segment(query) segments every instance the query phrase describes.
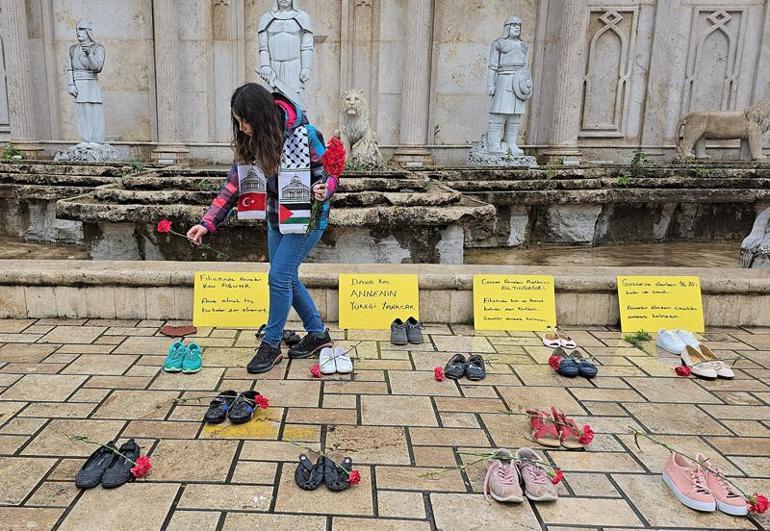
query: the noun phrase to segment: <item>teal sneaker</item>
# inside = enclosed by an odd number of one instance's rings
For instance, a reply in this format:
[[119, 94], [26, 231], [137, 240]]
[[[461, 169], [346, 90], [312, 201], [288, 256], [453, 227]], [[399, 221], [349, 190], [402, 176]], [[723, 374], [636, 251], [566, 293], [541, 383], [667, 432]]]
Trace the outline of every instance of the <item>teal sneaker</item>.
[[163, 369], [166, 372], [172, 373], [181, 372], [183, 369], [183, 362], [189, 349], [180, 341], [175, 341], [169, 348], [167, 356], [164, 362]]
[[200, 371], [202, 367], [202, 354], [200, 346], [193, 342], [191, 342], [187, 348], [187, 352], [184, 358], [182, 366], [182, 372], [188, 374], [196, 373]]

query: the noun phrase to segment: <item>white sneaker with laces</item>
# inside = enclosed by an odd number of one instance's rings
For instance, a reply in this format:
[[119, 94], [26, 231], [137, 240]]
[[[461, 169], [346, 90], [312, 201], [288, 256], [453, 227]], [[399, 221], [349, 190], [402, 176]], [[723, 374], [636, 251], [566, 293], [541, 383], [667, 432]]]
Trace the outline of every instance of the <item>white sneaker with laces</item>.
[[353, 369], [353, 364], [351, 358], [347, 356], [346, 351], [341, 347], [335, 347], [333, 353], [333, 357], [336, 368], [337, 373], [342, 374], [349, 374]]
[[673, 330], [660, 330], [657, 336], [656, 343], [662, 349], [673, 354], [680, 355], [685, 348], [686, 344]]
[[329, 375], [333, 374], [337, 371], [334, 357], [334, 353], [333, 349], [329, 347], [326, 347], [321, 350], [319, 357], [319, 362], [320, 372], [325, 375]]
[[694, 334], [686, 330], [677, 329], [679, 330], [673, 330], [674, 335], [675, 334], [680, 338], [682, 342], [698, 350], [701, 344]]

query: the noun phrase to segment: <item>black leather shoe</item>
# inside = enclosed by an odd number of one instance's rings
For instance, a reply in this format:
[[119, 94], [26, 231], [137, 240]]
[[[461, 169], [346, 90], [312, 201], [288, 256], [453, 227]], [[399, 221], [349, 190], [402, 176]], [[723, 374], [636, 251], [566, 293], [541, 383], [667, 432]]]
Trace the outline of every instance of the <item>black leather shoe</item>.
[[466, 372], [467, 361], [462, 354], [455, 354], [447, 363], [444, 370], [444, 375], [449, 378], [454, 379], [458, 379], [464, 376]]
[[233, 390], [229, 390], [221, 393], [212, 400], [209, 407], [204, 416], [204, 422], [211, 424], [218, 424], [224, 421], [227, 417], [227, 413], [238, 394]]
[[309, 333], [295, 346], [289, 349], [288, 354], [290, 359], [298, 359], [311, 357], [317, 352], [326, 347], [333, 347], [334, 343], [329, 334], [328, 328], [321, 333]]
[[101, 486], [106, 489], [119, 487], [134, 478], [130, 471], [135, 466], [134, 463], [140, 456], [140, 448], [137, 444], [134, 439], [131, 439], [121, 446], [119, 451], [123, 456], [117, 456], [110, 464], [101, 479]]
[[486, 376], [485, 364], [483, 358], [479, 355], [472, 355], [468, 360], [465, 373], [466, 377], [470, 380], [475, 381], [481, 380]]
[[[93, 488], [100, 484], [103, 475], [110, 464], [117, 455], [111, 450], [100, 446], [88, 459], [77, 474], [75, 478], [75, 483], [78, 488], [85, 489]], [[110, 442], [106, 445], [116, 451], [117, 451], [115, 444]]]
[[256, 354], [247, 366], [247, 372], [254, 374], [263, 373], [269, 371], [275, 365], [281, 361], [283, 357], [280, 347], [275, 347], [267, 343], [262, 342], [256, 351]]

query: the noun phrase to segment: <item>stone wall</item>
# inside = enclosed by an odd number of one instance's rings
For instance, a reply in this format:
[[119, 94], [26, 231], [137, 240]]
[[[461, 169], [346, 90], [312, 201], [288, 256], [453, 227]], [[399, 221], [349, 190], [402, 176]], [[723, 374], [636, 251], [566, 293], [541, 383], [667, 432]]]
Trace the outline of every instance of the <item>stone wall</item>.
[[[387, 154], [403, 144], [426, 146], [437, 163], [463, 162], [469, 142], [477, 140], [486, 123], [485, 75], [490, 43], [501, 34], [503, 21], [511, 14], [521, 16], [536, 88], [526, 116], [520, 143], [544, 154], [577, 149], [586, 159], [625, 160], [638, 147], [655, 156], [671, 155], [679, 118], [688, 111], [741, 109], [753, 101], [770, 98], [770, 12], [768, 0], [664, 0], [343, 0], [339, 2], [299, 1], [299, 6], [310, 14], [315, 28], [315, 72], [306, 94], [311, 116], [327, 134], [338, 128], [339, 93], [347, 87], [361, 87], [369, 94], [373, 123]], [[73, 107], [63, 72], [68, 47], [75, 42], [73, 25], [83, 16], [94, 20], [96, 38], [106, 46], [108, 62], [100, 78], [103, 87], [108, 140], [114, 144], [125, 143], [144, 156], [160, 143], [185, 143], [191, 159], [230, 160], [229, 95], [238, 84], [257, 78], [257, 21], [273, 0], [187, 0], [166, 5], [170, 0], [0, 0], [4, 67], [0, 82], [0, 139], [39, 140], [47, 155], [77, 138]], [[417, 117], [402, 112], [403, 98], [429, 102]], [[167, 113], [179, 114], [179, 139], [166, 132]], [[421, 53], [429, 54], [428, 71], [409, 68]], [[425, 42], [418, 50], [406, 50], [406, 42]], [[173, 80], [163, 73], [173, 64]]]

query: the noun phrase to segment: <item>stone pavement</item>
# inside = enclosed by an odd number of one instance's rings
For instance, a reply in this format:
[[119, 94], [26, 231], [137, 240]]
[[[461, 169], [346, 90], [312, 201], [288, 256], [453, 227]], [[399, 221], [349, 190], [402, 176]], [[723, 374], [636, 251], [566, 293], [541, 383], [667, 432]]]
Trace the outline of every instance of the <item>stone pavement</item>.
[[[651, 354], [624, 343], [619, 332], [604, 328], [571, 331], [581, 347], [599, 358], [601, 374], [593, 381], [560, 378], [546, 364], [549, 352], [534, 333], [474, 333], [470, 326], [429, 325], [426, 344], [414, 348], [390, 346], [386, 331], [332, 331], [343, 347], [358, 344], [355, 376], [311, 378], [311, 360], [286, 361], [256, 381], [244, 369], [256, 343], [252, 330], [200, 329], [196, 341], [205, 347], [203, 371], [196, 375], [166, 375], [159, 370], [171, 339], [157, 335], [162, 321], [40, 320], [0, 320], [0, 529], [272, 529], [393, 530], [667, 528], [708, 529], [760, 529], [770, 523], [766, 514], [759, 520], [698, 513], [681, 506], [665, 488], [659, 475], [666, 451], [643, 442], [639, 452], [627, 430], [633, 425], [687, 452], [704, 451], [747, 491], [770, 491], [770, 329], [709, 329], [708, 342], [724, 359], [736, 359], [736, 380], [711, 382], [674, 377], [675, 357], [656, 354], [654, 344], [645, 347]], [[548, 460], [564, 470], [560, 501], [550, 504], [488, 505], [480, 494], [484, 468], [481, 464], [445, 470], [477, 459], [458, 452], [487, 452], [490, 448], [531, 446], [527, 419], [518, 408], [556, 405], [598, 433], [589, 451], [544, 450]], [[150, 455], [155, 466], [150, 476], [112, 491], [99, 488], [79, 493], [71, 480], [93, 447], [64, 438], [66, 432], [104, 441], [134, 437]], [[292, 479], [299, 448], [293, 443], [351, 456], [362, 477], [361, 484], [341, 493], [299, 491]], [[212, 396], [216, 390], [256, 388], [270, 399], [271, 406], [246, 425], [206, 427], [201, 421], [207, 402], [177, 400]], [[435, 382], [432, 369], [445, 363], [453, 352], [479, 352], [493, 363], [484, 382]]]

